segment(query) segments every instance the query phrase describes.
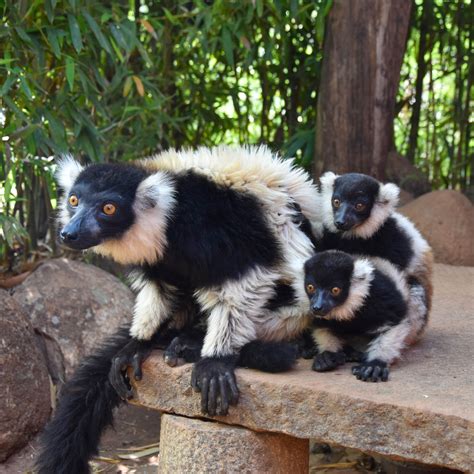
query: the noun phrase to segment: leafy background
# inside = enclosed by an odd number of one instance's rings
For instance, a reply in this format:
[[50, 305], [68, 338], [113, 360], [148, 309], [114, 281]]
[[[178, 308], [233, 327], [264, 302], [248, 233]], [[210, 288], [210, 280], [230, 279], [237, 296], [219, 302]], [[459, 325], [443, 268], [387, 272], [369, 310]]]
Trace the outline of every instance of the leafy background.
[[[330, 0], [303, 2], [295, 0], [197, 1], [138, 1], [21, 0], [0, 2], [0, 124], [2, 128], [0, 147], [0, 250], [3, 269], [11, 269], [15, 254], [30, 255], [55, 252], [52, 218], [57, 196], [53, 178], [54, 156], [68, 151], [91, 161], [129, 160], [167, 148], [226, 143], [265, 143], [289, 156], [295, 156], [308, 169], [313, 158], [317, 95], [320, 78], [325, 21], [332, 4]], [[468, 189], [473, 164], [472, 121], [469, 111], [474, 70], [470, 22], [473, 6], [470, 1], [417, 0], [401, 76], [395, 132], [397, 149], [427, 173], [434, 188]]]

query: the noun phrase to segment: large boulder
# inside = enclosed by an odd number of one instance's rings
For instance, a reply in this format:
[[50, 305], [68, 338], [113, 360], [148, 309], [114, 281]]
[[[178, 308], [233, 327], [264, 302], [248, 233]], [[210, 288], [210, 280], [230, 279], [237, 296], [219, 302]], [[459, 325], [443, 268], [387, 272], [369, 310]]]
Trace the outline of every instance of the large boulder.
[[49, 365], [53, 378], [61, 381], [64, 377], [70, 375], [83, 356], [92, 351], [100, 341], [115, 331], [117, 327], [131, 319], [134, 299], [131, 290], [117, 278], [94, 266], [79, 262], [65, 259], [56, 259], [45, 262], [20, 285], [14, 288], [13, 298], [24, 308], [33, 327], [43, 336], [42, 341], [48, 354]]
[[51, 407], [50, 383], [44, 357], [37, 345], [34, 333], [20, 305], [5, 290], [0, 290], [0, 305], [2, 309], [0, 321], [0, 378], [2, 386], [2, 395], [0, 399], [0, 463], [14, 452], [23, 447], [34, 434], [41, 429], [48, 419]]
[[401, 208], [400, 212], [412, 220], [431, 245], [437, 262], [458, 265], [474, 266], [474, 206], [469, 199], [459, 192], [451, 190], [441, 190], [428, 193], [420, 197]]
[[431, 185], [426, 175], [412, 164], [406, 157], [394, 151], [390, 152], [387, 160], [386, 175], [387, 180], [396, 184], [403, 189], [416, 197], [431, 191]]

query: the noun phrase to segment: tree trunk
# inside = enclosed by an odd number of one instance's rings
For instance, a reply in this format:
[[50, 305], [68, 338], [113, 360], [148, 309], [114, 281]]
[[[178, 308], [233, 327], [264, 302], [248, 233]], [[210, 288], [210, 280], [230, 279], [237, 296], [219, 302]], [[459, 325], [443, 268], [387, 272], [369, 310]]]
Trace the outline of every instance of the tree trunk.
[[315, 177], [329, 169], [339, 173], [354, 171], [370, 174], [383, 180], [386, 161], [393, 144], [393, 120], [401, 66], [403, 58], [410, 18], [411, 0], [335, 0], [327, 22], [320, 93], [318, 97], [314, 173]]

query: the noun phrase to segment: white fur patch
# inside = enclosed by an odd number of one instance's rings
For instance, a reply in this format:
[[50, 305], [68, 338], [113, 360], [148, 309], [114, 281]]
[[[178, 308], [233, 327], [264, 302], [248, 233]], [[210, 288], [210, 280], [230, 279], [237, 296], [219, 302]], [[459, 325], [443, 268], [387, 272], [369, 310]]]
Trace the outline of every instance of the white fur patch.
[[132, 324], [130, 330], [130, 335], [136, 339], [145, 340], [150, 340], [162, 323], [170, 317], [172, 309], [173, 303], [170, 292], [162, 292], [156, 284], [141, 277], [137, 276], [131, 287], [135, 290], [139, 290], [135, 302], [134, 312]]
[[321, 214], [320, 197], [316, 187], [307, 173], [300, 168], [296, 167], [292, 159], [283, 159], [264, 146], [255, 147], [249, 146], [231, 147], [225, 145], [212, 148], [201, 147], [194, 150], [187, 150], [179, 151], [171, 150], [142, 161], [146, 168], [153, 170], [167, 170], [173, 173], [179, 173], [189, 170], [205, 175], [218, 184], [230, 187], [238, 191], [249, 192], [258, 197], [270, 214], [276, 214], [282, 208], [293, 202], [298, 203], [303, 213], [313, 225], [313, 230], [317, 237], [321, 232]]
[[259, 318], [264, 310], [265, 303], [274, 295], [274, 282], [278, 279], [278, 275], [269, 270], [256, 267], [238, 280], [233, 280], [213, 289], [201, 289], [195, 292], [195, 296], [202, 310], [209, 314], [208, 319], [207, 332], [201, 353], [203, 357], [216, 357], [234, 354], [246, 343], [256, 339], [257, 335], [256, 328]]
[[320, 189], [322, 212], [322, 221], [325, 228], [329, 231], [334, 233], [338, 232], [338, 231], [334, 223], [334, 219], [332, 202], [332, 198], [334, 190], [334, 183], [338, 176], [332, 172], [325, 172], [320, 178], [321, 187]]
[[312, 334], [314, 340], [318, 348], [319, 353], [320, 352], [328, 351], [332, 352], [336, 352], [340, 351], [343, 347], [343, 342], [330, 330], [326, 328], [316, 328]]
[[166, 231], [167, 223], [172, 214], [175, 203], [175, 183], [168, 173], [158, 172], [143, 180], [137, 189], [133, 207], [135, 214], [135, 222], [120, 238], [108, 240], [91, 249], [97, 253], [111, 257], [118, 262], [124, 264], [142, 264], [146, 263], [153, 264], [162, 257], [166, 247]]
[[421, 285], [412, 285], [409, 290], [410, 294], [408, 302], [408, 318], [410, 325], [410, 332], [407, 339], [407, 344], [412, 344], [418, 340], [426, 327], [428, 320], [429, 313], [426, 301], [426, 293], [424, 289]]
[[81, 164], [72, 157], [72, 155], [67, 154], [61, 156], [58, 162], [57, 169], [55, 175], [57, 181], [60, 187], [64, 190], [65, 194], [68, 194], [74, 183], [80, 173], [84, 168]]
[[354, 262], [354, 266], [349, 293], [347, 298], [342, 305], [338, 306], [329, 312], [325, 317], [325, 319], [331, 319], [343, 321], [352, 319], [359, 308], [361, 308], [370, 292], [370, 288], [373, 277], [374, 267], [372, 263], [367, 258], [357, 258]]
[[393, 218], [396, 220], [398, 227], [402, 229], [409, 237], [411, 241], [413, 253], [413, 256], [405, 272], [410, 275], [415, 275], [420, 272], [424, 272], [426, 264], [424, 263], [425, 254], [431, 250], [428, 243], [410, 220], [404, 216], [397, 212], [393, 212]]
[[396, 326], [392, 326], [377, 337], [371, 341], [366, 352], [367, 356], [367, 361], [371, 361], [377, 359], [385, 362], [389, 365], [399, 358], [406, 345], [409, 336], [411, 332], [411, 328], [410, 321], [406, 318]]
[[76, 179], [84, 167], [70, 155], [64, 155], [59, 159], [55, 177], [59, 185], [63, 190], [63, 194], [58, 203], [58, 220], [61, 226], [65, 226], [70, 220], [68, 209], [68, 197]]

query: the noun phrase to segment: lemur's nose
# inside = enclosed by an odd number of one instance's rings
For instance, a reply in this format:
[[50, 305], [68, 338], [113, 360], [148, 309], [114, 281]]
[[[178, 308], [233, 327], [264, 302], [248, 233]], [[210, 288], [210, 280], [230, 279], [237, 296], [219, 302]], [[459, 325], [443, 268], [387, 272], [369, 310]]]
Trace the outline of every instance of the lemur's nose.
[[78, 239], [78, 233], [73, 231], [72, 232], [64, 229], [60, 232], [60, 236], [63, 241], [67, 242], [74, 241]]
[[336, 220], [338, 221], [335, 221], [335, 224], [338, 229], [340, 229], [344, 228], [345, 224], [346, 224], [345, 221], [340, 220]]

